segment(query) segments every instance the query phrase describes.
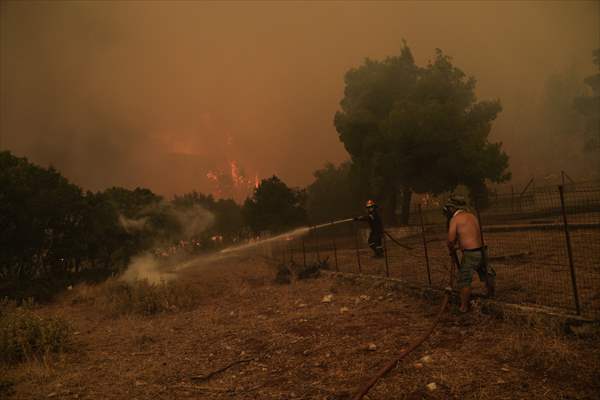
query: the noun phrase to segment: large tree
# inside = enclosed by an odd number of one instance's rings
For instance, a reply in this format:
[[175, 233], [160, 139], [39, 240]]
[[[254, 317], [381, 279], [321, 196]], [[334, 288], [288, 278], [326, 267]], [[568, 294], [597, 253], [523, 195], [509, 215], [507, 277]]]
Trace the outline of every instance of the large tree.
[[600, 157], [600, 48], [593, 51], [593, 61], [598, 69], [597, 73], [586, 78], [584, 82], [590, 87], [592, 92], [590, 96], [582, 96], [575, 99], [575, 107], [585, 118], [585, 128], [584, 132], [586, 149]]
[[306, 196], [304, 191], [296, 189], [290, 188], [276, 176], [272, 176], [271, 178], [263, 179], [255, 190], [252, 197], [247, 199], [244, 204], [242, 211], [246, 224], [256, 233], [267, 230], [271, 232], [280, 232], [287, 229], [299, 226], [307, 222], [306, 212], [304, 207]]
[[475, 80], [453, 65], [450, 58], [437, 49], [434, 60], [425, 67], [418, 67], [409, 48], [404, 43], [400, 55], [380, 61], [367, 59], [360, 67], [349, 70], [345, 76], [345, 94], [340, 104], [342, 109], [335, 114], [334, 124], [361, 177], [366, 192], [383, 201], [386, 218], [394, 220], [398, 193], [402, 194], [401, 223], [407, 223], [412, 192], [438, 194], [452, 189], [461, 184], [468, 186], [473, 196], [478, 197], [486, 193], [485, 180], [500, 182], [509, 179], [507, 155], [501, 150], [501, 143], [489, 143], [488, 138], [492, 122], [501, 110], [500, 101], [477, 101], [475, 94]]
[[321, 169], [314, 172], [315, 181], [307, 187], [307, 212], [311, 223], [316, 224], [331, 221], [356, 215], [364, 211], [362, 203], [362, 198], [358, 192], [357, 187], [352, 168], [352, 164], [348, 161], [343, 163], [338, 166], [328, 163]]

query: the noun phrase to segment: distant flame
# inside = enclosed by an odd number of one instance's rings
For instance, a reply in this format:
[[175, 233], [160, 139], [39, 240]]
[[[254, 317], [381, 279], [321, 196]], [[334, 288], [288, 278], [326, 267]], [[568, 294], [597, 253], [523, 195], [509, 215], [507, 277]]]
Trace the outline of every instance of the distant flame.
[[230, 197], [236, 199], [234, 200], [242, 201], [247, 197], [252, 194], [253, 190], [259, 186], [259, 179], [258, 174], [255, 174], [254, 178], [246, 176], [236, 160], [232, 160], [227, 163], [229, 164], [228, 173], [222, 170], [212, 171], [213, 170], [207, 172], [206, 177], [211, 181], [215, 183], [216, 187], [213, 194], [218, 197]]
[[218, 176], [212, 171], [208, 171], [206, 175], [207, 178], [212, 181], [217, 182], [218, 182]]
[[238, 186], [244, 183], [244, 177], [240, 175], [238, 166], [236, 161], [230, 161], [231, 176], [235, 186]]

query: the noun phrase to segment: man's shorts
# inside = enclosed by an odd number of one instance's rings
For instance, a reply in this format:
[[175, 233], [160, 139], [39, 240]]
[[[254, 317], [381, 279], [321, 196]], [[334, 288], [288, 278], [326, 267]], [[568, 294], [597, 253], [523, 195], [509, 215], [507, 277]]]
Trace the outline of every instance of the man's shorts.
[[458, 273], [457, 286], [460, 289], [466, 287], [470, 287], [472, 282], [472, 275], [473, 271], [477, 271], [480, 281], [485, 282], [489, 279], [492, 283], [495, 278], [496, 274], [493, 268], [489, 266], [487, 254], [487, 247], [481, 247], [483, 248], [472, 250], [467, 250], [463, 252], [460, 268]]

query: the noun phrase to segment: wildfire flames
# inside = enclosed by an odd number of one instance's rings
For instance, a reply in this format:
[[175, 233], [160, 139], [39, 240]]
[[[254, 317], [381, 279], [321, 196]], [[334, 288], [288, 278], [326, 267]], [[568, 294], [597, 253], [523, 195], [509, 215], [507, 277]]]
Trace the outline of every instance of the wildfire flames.
[[241, 202], [247, 197], [252, 194], [253, 190], [259, 186], [259, 178], [257, 173], [254, 177], [247, 176], [239, 166], [237, 161], [232, 160], [228, 162], [229, 166], [228, 170], [211, 170], [206, 173], [206, 176], [208, 180], [214, 183], [215, 187], [213, 194], [216, 197], [229, 197]]

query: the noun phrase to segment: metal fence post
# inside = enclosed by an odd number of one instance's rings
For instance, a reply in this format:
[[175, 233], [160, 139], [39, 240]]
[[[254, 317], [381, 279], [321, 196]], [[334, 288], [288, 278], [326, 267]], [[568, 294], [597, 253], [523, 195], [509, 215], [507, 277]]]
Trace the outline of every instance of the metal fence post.
[[353, 224], [353, 230], [355, 241], [355, 245], [357, 262], [359, 273], [362, 273], [362, 270], [360, 257], [358, 235], [356, 227], [356, 224]]
[[483, 245], [484, 247], [485, 243], [483, 232], [482, 223], [479, 208], [475, 202], [475, 209], [478, 222], [480, 235], [482, 247]]
[[431, 279], [430, 265], [429, 261], [427, 243], [425, 231], [421, 204], [418, 204], [418, 210], [420, 219], [422, 238], [423, 242], [425, 259], [426, 263], [428, 282], [429, 286], [433, 285], [432, 284]]
[[306, 267], [306, 254], [305, 243], [305, 239], [306, 238], [302, 237], [302, 247], [303, 261], [303, 265], [305, 269]]
[[515, 213], [514, 196], [514, 187], [515, 186], [511, 185], [511, 212]]
[[383, 241], [384, 253], [385, 269], [386, 273], [386, 277], [390, 277], [389, 270], [388, 255], [386, 241], [385, 235], [383, 235]]
[[576, 310], [577, 314], [580, 315], [580, 306], [578, 292], [577, 290], [576, 277], [573, 259], [570, 235], [568, 227], [567, 217], [566, 212], [564, 198], [564, 189], [562, 185], [558, 186], [560, 197], [561, 207], [566, 244], [570, 270], [573, 293]]
[[[333, 232], [332, 237], [332, 242], [334, 254], [335, 267], [337, 272], [339, 272], [338, 262], [337, 253], [337, 248], [335, 238], [335, 232]], [[334, 225], [333, 220], [331, 223], [332, 228]]]
[[318, 235], [316, 226], [314, 226], [313, 229], [315, 240], [316, 253], [317, 257], [317, 261], [319, 262], [321, 261], [320, 257], [319, 244]]

